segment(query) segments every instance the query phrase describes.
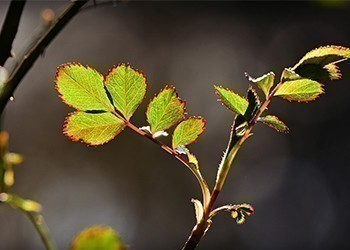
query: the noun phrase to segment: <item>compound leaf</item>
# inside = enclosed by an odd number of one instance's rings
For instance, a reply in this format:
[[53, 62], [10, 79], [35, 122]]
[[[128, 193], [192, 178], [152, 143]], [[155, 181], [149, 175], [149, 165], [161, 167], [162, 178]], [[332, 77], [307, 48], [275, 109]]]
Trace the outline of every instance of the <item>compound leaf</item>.
[[70, 248], [72, 250], [102, 250], [100, 249], [107, 250], [120, 250], [125, 249], [123, 245], [118, 234], [111, 228], [106, 226], [93, 226], [88, 228], [87, 228], [78, 234], [73, 241]]
[[179, 146], [185, 146], [192, 143], [204, 132], [206, 123], [204, 119], [200, 117], [192, 117], [188, 119], [183, 121], [179, 124], [177, 126], [174, 131], [172, 140], [172, 144], [173, 148], [177, 148]]
[[79, 110], [85, 111], [88, 110], [94, 110], [113, 111], [114, 109], [108, 97], [104, 88], [103, 80], [103, 76], [98, 72], [94, 69], [90, 67], [86, 67], [78, 63], [67, 63], [69, 64], [64, 64], [58, 67], [56, 74], [56, 81], [55, 79], [56, 87], [62, 100], [69, 105]]
[[244, 115], [248, 107], [248, 101], [244, 98], [242, 97], [230, 90], [222, 87], [220, 86], [214, 86], [216, 90], [216, 94], [218, 97], [220, 102], [224, 105], [230, 110], [236, 113], [237, 114]]
[[110, 112], [94, 114], [77, 111], [71, 114], [67, 117], [66, 122], [64, 128], [64, 133], [74, 141], [78, 141], [80, 140], [90, 145], [100, 145], [105, 143], [111, 140], [121, 132], [125, 127], [125, 123]]
[[115, 67], [111, 68], [105, 78], [105, 85], [112, 97], [115, 106], [123, 115], [128, 121], [131, 117], [144, 98], [146, 93], [147, 84], [144, 74], [140, 72], [128, 65], [122, 64]]
[[312, 50], [305, 55], [292, 69], [296, 69], [302, 65], [309, 64], [316, 64], [322, 66], [322, 67], [331, 63], [335, 63], [345, 59], [349, 59], [350, 57], [350, 49], [345, 47], [330, 45], [332, 46], [323, 46]]
[[267, 115], [267, 116], [259, 118], [258, 122], [259, 121], [262, 122], [266, 125], [274, 129], [279, 132], [287, 133], [289, 132], [289, 128], [277, 117], [272, 115]]
[[153, 134], [158, 131], [166, 130], [176, 124], [180, 121], [185, 118], [185, 102], [179, 99], [174, 87], [170, 86], [171, 87], [167, 86], [157, 94], [150, 102], [148, 106], [146, 114], [148, 123], [150, 124], [151, 130]]
[[267, 98], [269, 94], [270, 90], [274, 83], [275, 78], [275, 74], [272, 72], [270, 72], [258, 78], [253, 78], [246, 73], [245, 74], [249, 81], [256, 85], [256, 86], [262, 90], [266, 97]]
[[320, 94], [324, 93], [323, 89], [321, 84], [315, 81], [308, 79], [303, 78], [301, 79], [293, 80], [284, 82], [279, 88], [274, 95], [275, 96], [279, 96], [286, 100], [293, 101], [305, 102], [315, 100]]

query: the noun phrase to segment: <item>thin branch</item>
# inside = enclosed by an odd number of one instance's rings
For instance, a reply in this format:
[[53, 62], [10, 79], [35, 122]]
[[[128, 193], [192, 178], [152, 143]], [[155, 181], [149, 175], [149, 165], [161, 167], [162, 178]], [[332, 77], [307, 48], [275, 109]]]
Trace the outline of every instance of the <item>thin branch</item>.
[[206, 205], [210, 198], [209, 188], [205, 180], [199, 171], [198, 171], [192, 167], [188, 160], [183, 157], [176, 151], [162, 142], [143, 131], [141, 130], [133, 124], [126, 120], [121, 115], [116, 112], [113, 112], [114, 115], [120, 119], [123, 120], [127, 127], [128, 127], [135, 132], [140, 135], [150, 140], [154, 143], [158, 145], [164, 150], [168, 153], [173, 156], [183, 164], [194, 174], [198, 181], [200, 185], [203, 197], [203, 204], [205, 204]]
[[55, 243], [51, 237], [47, 226], [44, 220], [44, 217], [40, 214], [35, 213], [31, 212], [24, 211], [22, 210], [33, 224], [35, 228], [47, 250], [54, 250], [57, 248], [56, 247]]
[[[214, 205], [220, 193], [221, 189], [223, 185], [226, 180], [227, 174], [229, 171], [233, 160], [244, 142], [250, 137], [251, 131], [256, 123], [257, 123], [258, 119], [263, 113], [267, 108], [271, 101], [271, 99], [282, 84], [282, 79], [271, 92], [265, 101], [263, 102], [258, 111], [254, 116], [249, 122], [245, 132], [243, 136], [238, 140], [228, 153], [227, 157], [230, 158], [227, 169], [225, 170], [227, 173], [223, 174], [219, 184], [217, 182], [212, 192], [208, 206], [205, 210], [204, 216], [201, 222], [194, 227], [190, 235], [183, 248], [183, 250], [192, 250], [196, 248], [202, 238], [209, 227], [208, 220], [210, 220], [210, 215], [213, 210]], [[231, 131], [229, 142], [229, 147], [231, 142], [232, 137], [235, 135], [234, 131]]]
[[41, 210], [41, 205], [33, 201], [23, 199], [19, 196], [11, 194], [5, 193], [0, 193], [0, 203], [4, 203], [8, 205], [13, 208], [15, 208], [24, 213], [30, 220], [34, 226], [47, 250], [55, 250], [56, 248], [55, 243], [51, 237], [47, 226], [42, 215], [39, 213]]
[[18, 67], [10, 77], [8, 81], [5, 85], [0, 96], [0, 113], [1, 115], [6, 105], [13, 94], [13, 93], [23, 78], [29, 70], [33, 65], [37, 59], [44, 50], [52, 41], [56, 36], [65, 26], [77, 13], [78, 13], [79, 9], [89, 0], [73, 1], [69, 6], [57, 19], [51, 26], [51, 27], [37, 42], [22, 59], [22, 60]]
[[13, 42], [17, 33], [20, 20], [26, 1], [26, 0], [19, 1], [13, 0], [11, 2], [4, 21], [0, 35], [0, 66], [3, 66], [9, 57], [11, 57], [11, 53], [12, 47]]

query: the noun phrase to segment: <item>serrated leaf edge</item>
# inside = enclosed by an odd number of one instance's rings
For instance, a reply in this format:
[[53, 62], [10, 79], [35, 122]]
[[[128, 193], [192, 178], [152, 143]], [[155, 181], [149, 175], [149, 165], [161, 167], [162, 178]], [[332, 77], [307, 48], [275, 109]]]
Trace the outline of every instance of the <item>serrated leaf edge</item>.
[[277, 121], [278, 122], [279, 122], [283, 124], [282, 126], [285, 126], [286, 130], [282, 131], [284, 130], [279, 130], [278, 128], [274, 126], [270, 123], [265, 121], [264, 120], [265, 117], [261, 117], [258, 121], [259, 121], [271, 128], [275, 129], [278, 133], [279, 132], [283, 133], [288, 134], [290, 131], [287, 125], [276, 116], [274, 115], [267, 115], [266, 118], [267, 116], [274, 117]]
[[[325, 85], [321, 83], [313, 80], [311, 80], [318, 83], [319, 85], [320, 83], [321, 91], [316, 97], [310, 99], [304, 100], [294, 100], [289, 98], [285, 96], [279, 95], [274, 95], [275, 97], [279, 97], [286, 100], [290, 102], [307, 103], [313, 101], [314, 101], [320, 97], [321, 95], [325, 93], [324, 86]], [[299, 78], [301, 79], [289, 80], [292, 81], [306, 79], [310, 80], [312, 79], [304, 78]], [[285, 83], [289, 81], [284, 81], [286, 82], [282, 82]]]
[[185, 145], [180, 145], [176, 147], [173, 147], [173, 142], [174, 134], [173, 132], [172, 139], [172, 145], [173, 149], [174, 149], [180, 146], [186, 146], [193, 143], [197, 142], [198, 138], [203, 134], [206, 129], [206, 122], [205, 118], [204, 118], [201, 116], [192, 116], [188, 118], [183, 120], [180, 122], [179, 122], [177, 126], [180, 125], [181, 122], [184, 122], [188, 120], [201, 120], [203, 122], [203, 126], [202, 130], [194, 140], [189, 143]]
[[[242, 96], [239, 94], [235, 92], [228, 88], [224, 87], [221, 85], [214, 85], [215, 91], [215, 95], [216, 95], [218, 99], [217, 101], [219, 102], [226, 108], [233, 113], [238, 115], [240, 115], [230, 109], [223, 101], [220, 96], [217, 90], [217, 88], [221, 88], [226, 90], [244, 99], [249, 103], [246, 97]], [[244, 115], [243, 113], [242, 115]]]
[[[87, 110], [82, 110], [78, 109], [72, 105], [66, 102], [66, 101], [60, 91], [60, 89], [58, 85], [58, 76], [62, 68], [63, 69], [72, 66], [78, 66], [82, 67], [86, 69], [89, 69], [93, 71], [102, 77], [103, 84], [105, 87], [104, 82], [104, 76], [98, 71], [94, 68], [88, 65], [84, 65], [78, 62], [67, 62], [69, 63], [65, 63], [58, 66], [56, 70], [54, 82], [56, 91], [59, 93], [58, 95], [62, 102], [66, 104], [66, 105], [75, 109], [78, 111], [86, 112], [85, 111]], [[112, 107], [114, 107], [114, 106], [111, 102]], [[109, 99], [107, 95], [107, 92], [106, 95], [108, 99]], [[112, 111], [108, 111], [106, 112], [110, 112]]]
[[[89, 142], [87, 142], [82, 139], [77, 139], [72, 136], [69, 135], [67, 129], [67, 125], [73, 115], [77, 113], [82, 112], [86, 113], [87, 112], [77, 110], [77, 111], [72, 112], [68, 113], [68, 114], [65, 118], [63, 126], [63, 134], [71, 140], [71, 141], [76, 142], [80, 142], [87, 145], [88, 146], [100, 146], [105, 144], [111, 141], [112, 140], [124, 130], [126, 126], [125, 126], [110, 139], [102, 143], [98, 144], [93, 144]], [[121, 118], [115, 117], [118, 119], [120, 119]], [[105, 113], [109, 113], [111, 112], [107, 112]]]
[[[146, 76], [143, 72], [131, 66], [129, 62], [125, 63], [121, 63], [116, 65], [113, 65], [103, 77], [103, 83], [107, 91], [109, 92], [106, 85], [107, 78], [111, 73], [113, 70], [117, 68], [122, 66], [129, 67], [136, 72], [142, 75], [142, 76], [145, 80], [146, 87], [146, 91], [142, 99], [137, 105], [138, 106], [145, 100], [148, 87], [149, 86], [147, 77]], [[113, 101], [113, 103], [111, 103], [114, 108], [117, 109], [115, 105], [114, 106], [114, 101], [112, 95], [111, 98]], [[129, 121], [132, 117], [133, 115], [128, 119], [122, 115], [125, 119]], [[137, 108], [135, 111], [136, 112]]]
[[[350, 54], [350, 49], [346, 47], [337, 45], [328, 45], [324, 46], [321, 46], [317, 48], [315, 48], [305, 54], [299, 61], [296, 65], [292, 67], [292, 70], [294, 70], [300, 66], [304, 64], [305, 58], [308, 55], [313, 52], [320, 49], [331, 48], [335, 48], [341, 50], [347, 50]], [[341, 61], [343, 61], [343, 59], [340, 60], [332, 63], [337, 63]], [[346, 58], [349, 59], [350, 59], [350, 57]]]
[[[186, 101], [181, 99], [178, 94], [175, 87], [172, 85], [165, 85], [165, 87], [163, 88], [158, 92], [154, 94], [154, 96], [149, 102], [146, 110], [146, 115], [148, 112], [149, 112], [150, 104], [159, 94], [166, 90], [171, 89], [174, 91], [176, 99], [177, 98], [180, 102], [182, 106], [183, 104], [183, 115], [181, 119], [180, 119], [175, 123], [163, 129], [164, 131], [178, 124], [185, 119], [187, 114], [186, 111]], [[149, 120], [148, 119], [147, 114], [146, 117], [146, 119], [148, 124], [150, 124]]]

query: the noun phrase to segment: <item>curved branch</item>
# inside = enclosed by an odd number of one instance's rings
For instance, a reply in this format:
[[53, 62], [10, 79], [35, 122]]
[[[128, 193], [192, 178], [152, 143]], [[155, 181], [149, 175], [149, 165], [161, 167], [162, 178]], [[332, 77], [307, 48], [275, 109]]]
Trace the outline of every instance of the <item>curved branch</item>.
[[11, 57], [11, 53], [12, 47], [13, 42], [17, 33], [20, 20], [26, 1], [27, 0], [18, 1], [12, 0], [11, 2], [4, 21], [0, 35], [0, 66], [3, 66], [9, 57]]
[[10, 77], [8, 81], [5, 85], [0, 95], [0, 113], [1, 115], [6, 105], [13, 94], [15, 90], [23, 78], [29, 70], [33, 65], [37, 59], [44, 50], [52, 41], [56, 36], [65, 26], [77, 13], [78, 13], [79, 9], [89, 0], [73, 1], [64, 12], [53, 23], [47, 32], [41, 37], [39, 39], [32, 48], [30, 48], [28, 53], [23, 56], [19, 65]]
[[200, 172], [193, 168], [189, 162], [176, 151], [162, 142], [153, 137], [145, 132], [141, 130], [131, 123], [127, 121], [121, 117], [116, 113], [114, 114], [118, 116], [118, 118], [125, 120], [127, 126], [140, 135], [147, 138], [153, 142], [157, 144], [164, 150], [175, 157], [178, 160], [183, 164], [194, 174], [198, 181], [200, 185], [203, 197], [203, 203], [205, 207], [209, 201], [210, 197], [209, 189], [207, 184]]

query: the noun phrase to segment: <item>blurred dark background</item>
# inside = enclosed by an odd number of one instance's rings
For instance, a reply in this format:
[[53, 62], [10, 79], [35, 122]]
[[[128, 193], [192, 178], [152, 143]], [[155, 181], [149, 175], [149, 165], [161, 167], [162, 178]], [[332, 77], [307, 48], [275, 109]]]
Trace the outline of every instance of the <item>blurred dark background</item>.
[[[15, 93], [15, 100], [7, 105], [3, 126], [10, 134], [10, 150], [24, 154], [25, 162], [16, 168], [16, 184], [12, 191], [41, 203], [44, 207], [43, 213], [60, 249], [67, 249], [75, 233], [92, 224], [107, 224], [116, 229], [132, 249], [180, 249], [194, 225], [194, 209], [190, 201], [192, 197], [200, 198], [200, 191], [195, 179], [187, 169], [155, 145], [128, 130], [103, 147], [91, 147], [69, 141], [62, 133], [64, 118], [71, 110], [59, 100], [53, 83], [56, 67], [64, 62], [75, 61], [92, 66], [105, 74], [113, 64], [129, 62], [147, 75], [149, 83], [147, 99], [139, 108], [132, 120], [138, 126], [146, 126], [145, 111], [149, 99], [166, 84], [175, 84], [181, 98], [187, 100], [187, 110], [190, 115], [203, 115], [207, 120], [207, 129], [198, 142], [190, 147], [200, 160], [202, 172], [212, 187], [214, 183], [217, 167], [225, 147], [233, 115], [217, 103], [212, 84], [221, 84], [244, 94], [248, 85], [244, 72], [257, 77], [272, 70], [279, 75], [283, 68], [294, 65], [306, 52], [318, 46], [330, 44], [350, 46], [349, 2], [127, 2], [103, 5], [82, 11], [57, 37], [27, 75]], [[326, 95], [309, 104], [290, 103], [276, 98], [270, 108], [270, 113], [278, 115], [291, 129], [290, 135], [280, 134], [265, 126], [257, 126], [253, 138], [247, 141], [237, 158], [217, 204], [248, 202], [255, 207], [256, 213], [243, 225], [238, 225], [226, 214], [219, 215], [198, 249], [350, 249], [350, 185], [349, 181], [350, 137], [347, 121], [350, 110], [350, 64], [343, 65], [344, 79], [326, 84]], [[29, 221], [19, 212], [1, 204], [0, 209], [0, 249], [43, 249], [41, 242]], [[59, 12], [67, 2], [31, 2], [26, 5], [14, 46], [15, 53], [26, 44], [40, 22], [40, 12], [47, 7]], [[0, 1], [0, 22], [2, 22], [9, 3]]]

